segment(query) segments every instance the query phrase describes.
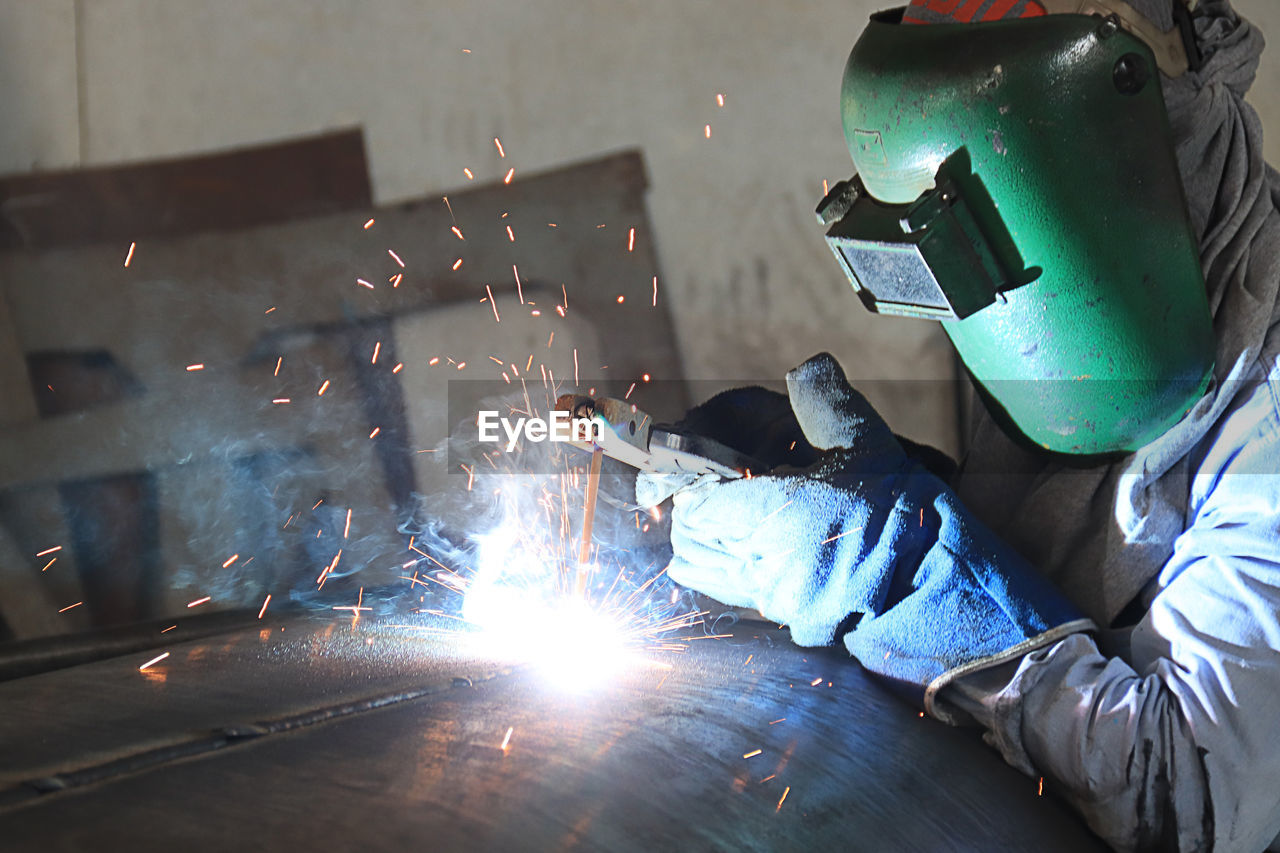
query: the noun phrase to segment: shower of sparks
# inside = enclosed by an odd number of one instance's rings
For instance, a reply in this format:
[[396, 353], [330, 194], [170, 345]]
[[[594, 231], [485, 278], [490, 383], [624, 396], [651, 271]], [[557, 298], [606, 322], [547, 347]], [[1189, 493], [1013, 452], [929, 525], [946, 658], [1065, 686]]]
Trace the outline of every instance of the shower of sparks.
[[130, 266], [136, 247], [136, 242], [131, 242], [123, 263], [123, 267], [127, 268]]
[[170, 652], [166, 651], [138, 667], [139, 671], [145, 671], [150, 667], [164, 660], [170, 656]]

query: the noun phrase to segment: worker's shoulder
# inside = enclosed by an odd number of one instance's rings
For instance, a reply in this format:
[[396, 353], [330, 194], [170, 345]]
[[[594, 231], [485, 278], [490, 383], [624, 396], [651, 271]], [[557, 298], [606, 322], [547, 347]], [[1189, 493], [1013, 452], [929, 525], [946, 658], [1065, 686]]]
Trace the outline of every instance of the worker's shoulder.
[[1280, 365], [1273, 365], [1269, 370], [1259, 370], [1256, 378], [1231, 384], [1220, 388], [1218, 394], [1231, 394], [1231, 403], [1203, 441], [1200, 462], [1195, 466], [1197, 475], [1216, 478], [1234, 475], [1280, 474]]

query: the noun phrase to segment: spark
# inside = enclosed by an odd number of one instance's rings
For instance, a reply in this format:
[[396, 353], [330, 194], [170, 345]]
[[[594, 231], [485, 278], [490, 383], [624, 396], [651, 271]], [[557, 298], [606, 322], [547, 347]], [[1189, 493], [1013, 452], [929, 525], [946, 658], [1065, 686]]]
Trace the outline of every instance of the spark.
[[635, 228], [631, 227], [629, 231], [628, 246], [628, 252], [632, 252], [634, 247], [635, 235]]
[[776, 778], [776, 774], [772, 774], [768, 776], [761, 779], [758, 784], [763, 784]]
[[291, 398], [273, 398], [272, 403], [276, 405], [287, 404], [291, 402]]
[[514, 729], [514, 727], [509, 727], [503, 740], [500, 748], [504, 753], [507, 752]]
[[616, 302], [619, 304], [623, 304], [625, 301], [625, 296], [620, 294], [616, 298]]
[[811, 686], [817, 686], [824, 679], [820, 676], [810, 682]]
[[169, 628], [162, 629], [160, 633], [166, 633], [177, 628], [177, 624], [175, 624], [168, 627]]
[[379, 341], [375, 343], [375, 346], [371, 360], [371, 364], [376, 364], [380, 351], [381, 346], [381, 342]]
[[579, 385], [579, 368], [578, 351], [576, 347], [573, 350], [574, 372], [574, 381], [575, 385]]
[[520, 279], [517, 266], [514, 263], [512, 266], [520, 302], [521, 304], [525, 304], [525, 300], [523, 296], [522, 285], [521, 279]]
[[822, 541], [819, 545], [824, 545], [862, 530], [862, 526], [858, 526], [847, 531], [837, 534]]
[[748, 658], [745, 660], [743, 665], [744, 667], [750, 664], [751, 660], [755, 657], [753, 653], [749, 654]]
[[283, 360], [283, 356], [279, 356], [274, 370], [273, 375], [278, 377], [281, 366]]
[[1043, 777], [1039, 777], [1038, 784], [1037, 796], [1043, 796], [1044, 781]]
[[428, 366], [433, 366], [439, 363], [440, 360], [439, 357], [432, 357], [428, 362]]
[[651, 377], [649, 373], [644, 373], [641, 378], [644, 383], [648, 383], [651, 381]]
[[194, 363], [185, 367], [188, 372], [202, 371], [206, 366], [202, 363]]
[[363, 228], [364, 230], [368, 230], [374, 225], [375, 221], [372, 217], [364, 223]]
[[229, 568], [239, 557], [239, 553], [234, 554], [223, 563], [222, 566], [223, 569]]
[[49, 568], [55, 563], [58, 558], [55, 557], [48, 561], [48, 563], [41, 569], [41, 573], [45, 571]]
[[375, 438], [380, 432], [381, 427], [375, 427], [369, 435], [369, 439]]
[[393, 367], [392, 372], [394, 374], [398, 374], [402, 370], [404, 366], [403, 362], [399, 362]]
[[709, 124], [704, 125], [704, 132], [705, 138], [709, 139], [711, 136], [711, 128]]
[[374, 285], [367, 281], [361, 278], [357, 278], [357, 284], [366, 288], [370, 289], [374, 289]]
[[658, 279], [656, 275], [652, 278], [652, 306], [656, 307], [658, 284]]
[[124, 261], [123, 265], [126, 269], [130, 266], [136, 247], [136, 242], [131, 242], [131, 243]]
[[723, 107], [725, 103], [725, 98], [722, 92], [716, 95], [717, 104], [719, 107]]
[[451, 230], [459, 240], [466, 240], [462, 233], [458, 226], [455, 225], [451, 227]]
[[467, 362], [466, 361], [462, 361], [457, 364], [457, 370], [461, 371], [462, 370], [466, 367]]
[[263, 314], [267, 314], [271, 313], [276, 310], [276, 306], [272, 306], [265, 310]]
[[317, 392], [317, 396], [323, 396], [325, 392], [330, 386], [331, 383], [330, 380], [326, 379], [319, 388]]
[[192, 601], [187, 604], [187, 608], [192, 608], [207, 602], [211, 601], [211, 596], [205, 596]]
[[763, 750], [761, 749], [756, 749], [742, 755], [743, 759], [748, 759], [756, 756], [762, 754]]
[[405, 264], [398, 254], [394, 251], [388, 247], [387, 251], [390, 256], [402, 269], [405, 268]]
[[507, 224], [506, 231], [510, 242], [514, 242], [515, 240], [513, 232], [511, 226]]
[[58, 613], [63, 613], [68, 611], [83, 604], [83, 601], [80, 601], [58, 610]]
[[829, 192], [829, 185], [827, 179], [823, 179], [822, 184], [822, 193], [824, 198]]
[[785, 721], [787, 719], [785, 718], [779, 718], [779, 719], [770, 722], [767, 724], [771, 726]]
[[398, 273], [387, 280], [392, 284], [393, 289], [397, 288], [402, 281], [403, 277], [403, 273]]
[[171, 653], [167, 651], [139, 666], [139, 671], [144, 671], [150, 667], [169, 657]]
[[62, 550], [63, 546], [59, 545], [58, 546], [54, 546], [37, 553], [35, 556], [40, 557]]
[[499, 139], [496, 136], [493, 141], [496, 147], [501, 158], [505, 158], [505, 152], [503, 147]]
[[458, 258], [452, 266], [452, 270], [455, 271], [459, 269], [463, 262], [463, 258]]
[[636, 387], [636, 383], [632, 382], [628, 390], [624, 396], [624, 400], [628, 399]]
[[353, 623], [359, 620], [361, 611], [371, 611], [373, 608], [362, 606], [363, 594], [363, 587], [360, 587], [358, 598], [357, 605], [334, 606], [332, 609], [337, 610], [351, 610], [353, 614]]
[[503, 178], [503, 184], [509, 184], [513, 177], [515, 168], [511, 167]]
[[269, 593], [265, 598], [257, 618], [260, 620], [262, 619], [266, 611], [272, 596]]
[[473, 180], [474, 176], [470, 169], [464, 167], [463, 172], [468, 180]]
[[791, 788], [790, 786], [787, 786], [778, 802], [775, 812], [780, 810], [788, 795]]
[[348, 507], [346, 514], [346, 518], [343, 536], [344, 540], [348, 538], [350, 529], [353, 509]]
[[324, 502], [324, 499], [320, 499], [311, 509], [313, 511]]

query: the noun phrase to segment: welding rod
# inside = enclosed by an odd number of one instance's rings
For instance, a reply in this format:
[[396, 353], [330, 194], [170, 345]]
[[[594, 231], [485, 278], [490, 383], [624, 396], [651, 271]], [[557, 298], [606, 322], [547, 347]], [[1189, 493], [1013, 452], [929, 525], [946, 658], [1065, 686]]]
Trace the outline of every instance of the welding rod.
[[596, 446], [592, 452], [592, 458], [586, 485], [584, 516], [575, 587], [575, 596], [585, 597], [590, 569], [589, 565], [593, 525], [598, 493], [603, 454], [602, 448]]

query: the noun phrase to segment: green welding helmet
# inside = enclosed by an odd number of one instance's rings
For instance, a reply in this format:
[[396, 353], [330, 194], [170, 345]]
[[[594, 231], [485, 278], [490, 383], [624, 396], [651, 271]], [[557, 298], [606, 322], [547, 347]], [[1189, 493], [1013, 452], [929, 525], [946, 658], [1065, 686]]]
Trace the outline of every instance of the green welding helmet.
[[1087, 455], [1134, 451], [1169, 430], [1206, 391], [1214, 363], [1214, 338], [1196, 240], [1187, 211], [1158, 73], [1175, 76], [1197, 62], [1184, 6], [1176, 31], [1163, 35], [1119, 0], [1057, 0], [1103, 14], [1061, 14], [980, 23], [905, 25], [901, 9], [876, 14], [852, 50], [844, 72], [842, 103], [844, 133], [858, 174], [836, 185], [817, 208], [829, 244], [865, 307], [878, 313], [940, 320], [983, 396], [1001, 422], [1043, 448], [1059, 453]]

